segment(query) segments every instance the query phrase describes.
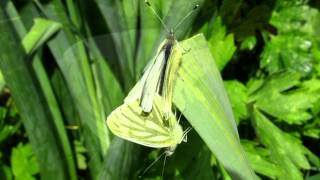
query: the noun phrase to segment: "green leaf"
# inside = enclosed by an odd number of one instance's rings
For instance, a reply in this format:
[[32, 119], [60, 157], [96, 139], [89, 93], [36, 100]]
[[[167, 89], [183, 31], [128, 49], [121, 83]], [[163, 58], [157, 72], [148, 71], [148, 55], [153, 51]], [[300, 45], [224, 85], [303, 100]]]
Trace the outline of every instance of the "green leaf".
[[248, 156], [250, 163], [255, 171], [258, 173], [268, 177], [272, 179], [275, 179], [281, 175], [281, 171], [279, 167], [269, 159], [270, 154], [269, 150], [258, 146], [258, 143], [253, 141], [243, 140], [241, 142]]
[[[214, 173], [212, 170], [211, 158], [212, 154], [208, 147], [204, 143], [199, 136], [196, 131], [190, 131], [188, 134], [188, 139], [187, 143], [180, 144], [175, 152], [168, 160], [168, 164], [170, 163], [167, 168], [166, 172], [171, 171], [175, 171], [174, 170], [179, 172], [179, 178], [187, 180], [198, 179], [207, 180], [214, 179]], [[161, 164], [158, 171], [161, 172]], [[166, 178], [170, 180], [170, 177]]]
[[[311, 128], [305, 128], [303, 131], [303, 135], [311, 137], [311, 138], [320, 139], [320, 130], [318, 126]], [[316, 120], [319, 121], [319, 119]]]
[[310, 40], [294, 34], [285, 35], [273, 36], [271, 42], [265, 46], [262, 54], [261, 65], [262, 68], [266, 68], [268, 72], [273, 73], [278, 72], [284, 70], [290, 70], [300, 72], [306, 75], [312, 71], [313, 66], [312, 62], [313, 58], [311, 52], [310, 54], [312, 42]]
[[178, 79], [176, 83], [174, 94], [174, 102], [207, 145], [231, 176], [236, 179], [255, 179], [255, 176], [246, 158], [246, 156], [240, 144], [236, 124], [234, 120], [230, 104], [218, 70], [214, 62], [204, 37], [202, 35], [198, 35], [182, 42], [181, 45], [186, 49], [191, 49], [191, 51], [185, 54], [183, 57], [181, 66], [178, 72]]
[[[75, 171], [72, 159], [72, 153], [68, 144], [62, 120], [58, 110], [57, 105], [52, 92], [41, 62], [35, 57], [33, 64], [27, 60], [26, 55], [22, 46], [20, 38], [24, 35], [25, 29], [23, 24], [18, 17], [16, 10], [12, 3], [10, 1], [0, 8], [0, 27], [2, 34], [0, 39], [0, 43], [5, 44], [0, 50], [0, 68], [6, 80], [18, 109], [25, 128], [28, 133], [28, 137], [32, 145], [39, 164], [41, 177], [45, 179], [56, 178], [65, 179], [63, 178], [75, 179]], [[8, 21], [8, 17], [16, 20], [14, 21]], [[55, 160], [53, 165], [52, 159]], [[58, 174], [55, 172], [62, 172]], [[2, 8], [5, 7], [6, 11]]]
[[296, 35], [313, 35], [315, 31], [317, 31], [314, 26], [317, 21], [315, 20], [320, 17], [318, 16], [320, 15], [318, 10], [305, 5], [301, 6], [288, 6], [283, 8], [279, 11], [274, 11], [270, 20], [270, 23], [278, 29], [280, 35], [281, 34], [289, 33], [294, 32], [298, 34]]
[[310, 74], [313, 68], [314, 55], [311, 51], [315, 52], [314, 46], [319, 43], [320, 39], [314, 37], [317, 37], [319, 24], [320, 13], [317, 9], [311, 8], [308, 6], [291, 6], [283, 8], [279, 11], [274, 11], [271, 18], [270, 23], [276, 27], [278, 31], [278, 35], [274, 36], [271, 36], [271, 41], [267, 43], [262, 54], [261, 67], [265, 68], [271, 73], [277, 72], [281, 70], [291, 70], [299, 72], [305, 75]]
[[[214, 21], [212, 27], [211, 29], [210, 27], [211, 36], [208, 37], [208, 42], [211, 52], [219, 70], [221, 71], [231, 59], [233, 55], [236, 50], [236, 47], [234, 43], [234, 38], [232, 34], [227, 35], [226, 32], [226, 28], [222, 23], [221, 17], [217, 17]], [[202, 30], [202, 32], [203, 32], [207, 30]]]
[[106, 160], [103, 165], [99, 175], [99, 179], [117, 180], [120, 179], [130, 179], [131, 175], [130, 173], [134, 171], [139, 165], [141, 163], [138, 158], [140, 157], [141, 150], [141, 146], [124, 140], [120, 138], [116, 137], [112, 140], [106, 159]]
[[74, 145], [76, 154], [77, 161], [77, 165], [80, 170], [84, 170], [87, 169], [87, 162], [86, 162], [87, 160], [85, 156], [86, 151], [87, 152], [85, 148], [82, 143], [78, 141], [74, 141]]
[[297, 86], [300, 82], [300, 75], [297, 73], [286, 72], [284, 73], [278, 73], [273, 75], [268, 78], [260, 88], [254, 93], [250, 95], [250, 101], [255, 100], [256, 102], [255, 106], [260, 109], [278, 119], [287, 123], [292, 124], [301, 124], [312, 118], [312, 114], [308, 111], [313, 107], [313, 103], [315, 103], [319, 97], [317, 94], [309, 93], [307, 88], [303, 87], [299, 88]]
[[247, 104], [248, 100], [247, 89], [241, 82], [234, 80], [232, 81], [224, 81], [224, 84], [231, 102], [232, 107], [235, 117], [238, 125], [240, 121], [240, 120], [248, 117], [248, 113]]
[[[94, 71], [91, 66], [91, 57], [87, 52], [86, 42], [82, 41], [78, 35], [79, 34], [73, 32], [71, 28], [66, 27], [56, 35], [48, 44], [50, 51], [62, 74], [72, 98], [72, 102], [78, 114], [79, 120], [81, 124], [81, 133], [84, 139], [84, 143], [90, 158], [88, 165], [91, 176], [94, 180], [100, 171], [106, 154], [110, 144], [108, 131], [106, 127], [105, 120], [106, 119], [104, 109], [101, 102], [100, 86], [97, 88], [95, 81]], [[69, 20], [67, 15], [64, 11], [63, 3], [59, 1], [51, 1], [42, 7], [49, 18], [62, 24], [68, 24]]]
[[[17, 123], [12, 125], [8, 124], [4, 124], [2, 127], [0, 124], [0, 143], [4, 141], [9, 137], [13, 135], [15, 133], [16, 133], [19, 128], [20, 128], [21, 124], [22, 123]], [[2, 123], [1, 120], [0, 118], [0, 123]], [[1, 112], [2, 107], [0, 110]]]
[[37, 179], [33, 176], [39, 173], [39, 169], [36, 158], [33, 153], [32, 148], [30, 144], [26, 144], [24, 145], [20, 142], [17, 147], [13, 148], [12, 152], [11, 159], [12, 170], [15, 177], [15, 179], [25, 179], [29, 180]]
[[245, 38], [241, 44], [240, 47], [241, 50], [253, 50], [254, 46], [255, 47], [257, 43], [257, 38], [254, 36], [250, 36], [246, 38]]
[[309, 176], [304, 180], [319, 180], [320, 178], [320, 173], [310, 176]]
[[260, 141], [270, 150], [270, 158], [274, 163], [278, 165], [281, 171], [281, 175], [277, 178], [282, 179], [304, 179], [301, 173], [299, 170], [300, 168], [305, 169], [310, 169], [309, 163], [306, 157], [306, 153], [305, 148], [302, 144], [300, 140], [287, 133], [283, 132], [261, 113], [256, 109], [254, 111], [254, 122], [256, 131]]
[[1, 71], [0, 72], [0, 94], [5, 86], [5, 81]]
[[[139, 1], [132, 1], [128, 2], [122, 1], [114, 1], [94, 0], [100, 10], [101, 14], [109, 28], [112, 33], [111, 36], [114, 43], [115, 49], [118, 56], [120, 68], [123, 74], [127, 74], [126, 78], [128, 78], [124, 82], [126, 88], [130, 87], [135, 77], [134, 76], [134, 50], [135, 44], [139, 41], [135, 38], [137, 26], [138, 8], [140, 3], [143, 3]], [[129, 32], [128, 29], [132, 29]]]
[[[0, 179], [9, 180], [13, 179], [13, 175], [11, 171], [10, 167], [4, 164], [0, 161]], [[0, 156], [1, 158], [1, 153]]]
[[34, 24], [27, 35], [23, 38], [22, 42], [23, 46], [25, 49], [27, 54], [30, 54], [35, 51], [42, 45], [54, 34], [60, 29], [61, 29], [62, 25], [59, 23], [53, 21], [40, 18], [36, 18], [35, 20], [34, 18]]

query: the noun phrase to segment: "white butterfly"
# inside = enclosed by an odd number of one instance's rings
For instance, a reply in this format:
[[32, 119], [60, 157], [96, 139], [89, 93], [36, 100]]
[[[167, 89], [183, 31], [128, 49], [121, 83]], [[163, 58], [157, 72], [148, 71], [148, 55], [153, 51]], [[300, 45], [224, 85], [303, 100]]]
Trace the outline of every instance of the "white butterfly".
[[161, 108], [163, 101], [159, 95], [155, 95], [154, 99], [154, 103], [153, 110], [148, 114], [144, 113], [139, 104], [139, 100], [133, 101], [131, 103], [122, 105], [116, 109], [108, 116], [107, 120], [107, 124], [112, 133], [122, 138], [135, 143], [146, 146], [154, 148], [168, 148], [166, 152], [167, 155], [171, 155], [174, 151], [177, 145], [186, 140], [186, 135], [191, 129], [190, 127], [183, 132], [182, 128], [177, 120], [175, 115], [171, 112], [169, 117], [167, 121], [163, 121], [163, 117]]

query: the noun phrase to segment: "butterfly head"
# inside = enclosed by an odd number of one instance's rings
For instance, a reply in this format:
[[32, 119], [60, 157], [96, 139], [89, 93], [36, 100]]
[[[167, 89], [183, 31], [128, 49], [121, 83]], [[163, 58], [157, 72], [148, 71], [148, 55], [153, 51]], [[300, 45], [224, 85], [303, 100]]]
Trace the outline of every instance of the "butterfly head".
[[167, 39], [171, 40], [175, 40], [175, 36], [174, 29], [170, 29], [168, 34]]

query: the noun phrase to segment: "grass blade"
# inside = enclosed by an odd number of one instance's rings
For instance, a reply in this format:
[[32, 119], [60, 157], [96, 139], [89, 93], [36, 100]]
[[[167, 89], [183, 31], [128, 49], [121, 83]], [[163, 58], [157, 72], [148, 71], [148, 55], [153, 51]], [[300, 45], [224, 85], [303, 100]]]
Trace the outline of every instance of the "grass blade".
[[[70, 167], [64, 162], [68, 162], [65, 152], [65, 148], [57, 139], [57, 131], [58, 127], [53, 122], [55, 122], [53, 117], [48, 110], [49, 106], [48, 102], [45, 97], [45, 92], [43, 92], [39, 86], [39, 81], [35, 78], [37, 75], [28, 63], [24, 50], [21, 45], [18, 36], [14, 32], [10, 19], [6, 14], [1, 5], [0, 12], [0, 30], [2, 34], [0, 38], [0, 42], [5, 45], [0, 50], [0, 67], [3, 73], [7, 83], [11, 91], [23, 120], [24, 125], [36, 156], [40, 166], [40, 171], [42, 179], [74, 179], [74, 170], [71, 165]], [[11, 50], [15, 48], [15, 52]]]
[[61, 24], [60, 24], [56, 22], [44, 19], [38, 18], [37, 17], [34, 21], [34, 25], [33, 26], [27, 35], [23, 38], [22, 43], [27, 53], [30, 54], [33, 52], [49, 39], [49, 38], [61, 28]]

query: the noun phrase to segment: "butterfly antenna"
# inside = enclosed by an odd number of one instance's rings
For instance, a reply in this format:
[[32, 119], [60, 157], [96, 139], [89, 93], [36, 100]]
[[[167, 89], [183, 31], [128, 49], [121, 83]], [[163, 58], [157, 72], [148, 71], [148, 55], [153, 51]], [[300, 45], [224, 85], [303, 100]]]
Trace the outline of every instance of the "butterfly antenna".
[[139, 178], [142, 178], [143, 175], [155, 164], [158, 160], [162, 158], [163, 154], [164, 156], [166, 152], [164, 152], [155, 160], [145, 169], [141, 175], [139, 175]]
[[159, 15], [156, 10], [152, 7], [151, 3], [147, 0], [145, 0], [146, 5], [149, 7], [158, 19], [166, 30], [168, 32], [170, 32], [168, 27], [166, 25], [163, 20]]
[[165, 166], [166, 162], [167, 154], [164, 159], [163, 167], [162, 168], [162, 172], [161, 179], [163, 179]]
[[175, 32], [178, 27], [190, 16], [194, 13], [197, 8], [198, 10], [199, 5], [197, 5], [199, 4], [195, 5], [193, 9], [185, 16], [181, 19], [179, 23], [173, 28], [174, 32]]

